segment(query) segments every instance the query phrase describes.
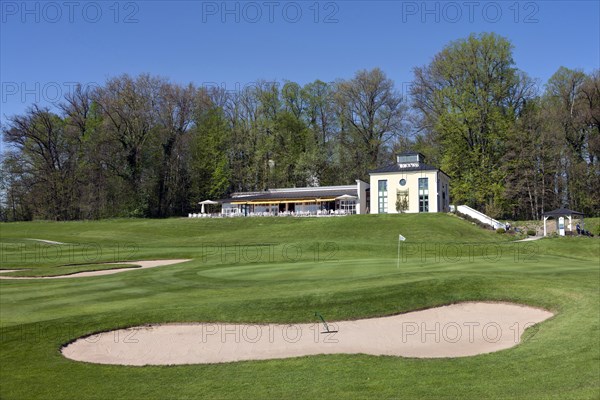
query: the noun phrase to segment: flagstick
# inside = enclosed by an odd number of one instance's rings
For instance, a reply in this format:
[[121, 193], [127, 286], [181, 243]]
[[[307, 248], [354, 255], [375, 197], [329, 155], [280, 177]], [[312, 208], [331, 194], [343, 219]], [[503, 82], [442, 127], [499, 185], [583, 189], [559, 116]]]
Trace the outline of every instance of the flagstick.
[[400, 261], [400, 238], [398, 241], [398, 249], [397, 264], [397, 268], [399, 271]]
[[399, 269], [400, 265], [400, 242], [405, 240], [407, 239], [400, 234], [398, 236], [398, 250], [397, 265], [397, 269]]

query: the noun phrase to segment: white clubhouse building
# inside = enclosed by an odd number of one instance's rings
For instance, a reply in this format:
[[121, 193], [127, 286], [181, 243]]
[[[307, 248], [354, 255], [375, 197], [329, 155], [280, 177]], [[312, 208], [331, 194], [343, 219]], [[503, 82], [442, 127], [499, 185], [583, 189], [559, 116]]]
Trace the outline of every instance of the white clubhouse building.
[[371, 190], [370, 203], [370, 212], [374, 214], [403, 212], [410, 213], [437, 212], [449, 212], [449, 176], [439, 169], [424, 162], [424, 155], [414, 152], [406, 152], [397, 155], [397, 162], [388, 166], [370, 171], [370, 186]]
[[423, 154], [414, 152], [406, 152], [397, 155], [397, 162], [391, 165], [370, 171], [370, 184], [359, 180], [353, 185], [271, 189], [259, 192], [235, 192], [230, 199], [222, 200], [222, 214], [227, 215], [252, 216], [265, 215], [316, 215], [379, 214], [404, 212], [408, 213], [449, 212], [449, 177], [441, 170], [425, 163]]

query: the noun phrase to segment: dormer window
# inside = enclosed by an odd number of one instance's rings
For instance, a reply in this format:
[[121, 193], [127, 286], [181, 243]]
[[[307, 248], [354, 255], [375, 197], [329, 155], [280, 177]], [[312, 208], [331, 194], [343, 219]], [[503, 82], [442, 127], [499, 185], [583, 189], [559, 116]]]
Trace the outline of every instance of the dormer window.
[[424, 162], [424, 157], [422, 154], [415, 152], [407, 152], [405, 153], [401, 153], [396, 155], [397, 163], [399, 168], [419, 168], [420, 163]]

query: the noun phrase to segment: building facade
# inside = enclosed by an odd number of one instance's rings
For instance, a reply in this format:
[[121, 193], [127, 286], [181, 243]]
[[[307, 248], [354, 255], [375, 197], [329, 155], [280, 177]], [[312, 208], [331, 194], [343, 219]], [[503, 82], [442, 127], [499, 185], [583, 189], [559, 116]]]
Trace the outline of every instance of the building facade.
[[246, 216], [261, 215], [335, 215], [366, 214], [368, 207], [369, 184], [358, 179], [355, 185], [290, 188], [271, 189], [261, 192], [242, 192], [234, 193], [231, 199], [223, 200], [222, 213], [228, 215], [242, 215]]
[[370, 172], [370, 185], [371, 189], [370, 204], [370, 214], [398, 213], [448, 212], [450, 203], [449, 194], [449, 186], [450, 178], [441, 170], [425, 163], [425, 159], [422, 154], [414, 152], [405, 152], [397, 155], [396, 163], [374, 170]]
[[222, 200], [222, 214], [243, 216], [264, 215], [331, 215], [401, 213], [449, 212], [449, 177], [441, 170], [425, 163], [423, 154], [414, 152], [398, 154], [396, 163], [370, 172], [370, 184], [357, 179], [355, 185], [311, 187], [270, 189], [260, 192], [235, 192], [230, 199]]

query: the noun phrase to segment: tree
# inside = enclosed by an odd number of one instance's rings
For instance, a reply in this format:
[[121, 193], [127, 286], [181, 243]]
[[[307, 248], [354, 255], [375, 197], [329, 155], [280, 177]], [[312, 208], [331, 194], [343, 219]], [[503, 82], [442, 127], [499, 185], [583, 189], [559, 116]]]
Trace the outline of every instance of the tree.
[[134, 79], [126, 75], [111, 79], [98, 91], [96, 100], [100, 107], [105, 121], [103, 128], [115, 145], [115, 151], [110, 159], [105, 160], [116, 173], [127, 182], [128, 197], [132, 199], [127, 207], [133, 216], [148, 215], [148, 203], [147, 199], [153, 183], [142, 174], [150, 161], [147, 157], [147, 144], [153, 138], [152, 131], [156, 125], [156, 102], [159, 90], [164, 81], [147, 75], [142, 75]]
[[588, 76], [582, 71], [561, 67], [548, 81], [544, 95], [546, 118], [549, 124], [549, 128], [562, 142], [560, 147], [561, 151], [557, 158], [561, 164], [556, 177], [560, 205], [567, 205], [572, 208], [589, 212], [594, 212], [600, 206], [596, 189], [600, 189], [597, 161], [599, 155], [598, 142], [598, 127], [596, 119], [600, 108], [597, 91], [597, 77], [593, 74]]
[[[7, 154], [3, 166], [7, 173], [15, 175], [10, 193], [11, 201], [15, 201], [15, 195], [22, 201], [29, 203], [33, 215], [40, 218], [59, 220], [66, 220], [79, 217], [77, 208], [78, 204], [77, 178], [76, 173], [78, 148], [77, 142], [73, 137], [68, 135], [65, 129], [65, 121], [58, 115], [34, 105], [22, 116], [10, 117], [8, 126], [3, 132], [3, 140], [14, 147], [14, 151]], [[16, 206], [12, 205], [13, 211], [16, 215]]]
[[231, 175], [227, 156], [229, 136], [229, 129], [221, 109], [213, 106], [207, 109], [197, 110], [195, 117], [195, 126], [192, 132], [190, 144], [191, 153], [189, 166], [191, 181], [191, 192], [190, 198], [191, 202], [196, 203], [201, 199], [219, 199], [224, 197], [230, 189]]
[[441, 152], [441, 167], [453, 178], [452, 195], [456, 202], [465, 203], [493, 214], [499, 214], [504, 207], [503, 188], [504, 178], [501, 167], [508, 133], [527, 100], [531, 97], [532, 81], [515, 68], [512, 56], [512, 45], [505, 39], [494, 34], [472, 35], [465, 39], [452, 42], [436, 55], [429, 65], [414, 69], [415, 78], [411, 90], [413, 105], [420, 115], [419, 128], [434, 135]]
[[370, 71], [360, 70], [352, 80], [338, 82], [335, 95], [341, 123], [343, 145], [356, 163], [356, 176], [366, 180], [368, 170], [377, 167], [385, 157], [382, 157], [387, 146], [391, 145], [392, 140], [398, 137], [402, 131], [402, 124], [405, 114], [405, 109], [402, 103], [402, 98], [394, 88], [393, 81], [387, 77], [380, 69], [376, 68]]
[[169, 216], [174, 214], [179, 215], [187, 208], [187, 198], [185, 185], [187, 181], [187, 173], [183, 155], [184, 149], [180, 146], [182, 141], [192, 125], [193, 115], [198, 102], [201, 108], [207, 102], [206, 95], [203, 91], [199, 92], [191, 84], [184, 87], [164, 82], [160, 87], [155, 100], [157, 119], [157, 134], [161, 151], [160, 160], [157, 164], [158, 168], [156, 173], [157, 179], [155, 192], [156, 196], [152, 199], [155, 207], [151, 207], [151, 215], [159, 217]]

